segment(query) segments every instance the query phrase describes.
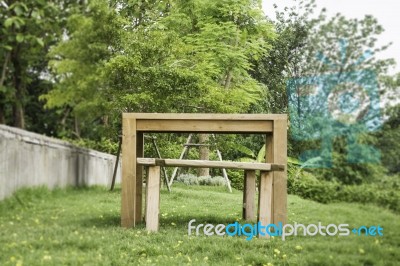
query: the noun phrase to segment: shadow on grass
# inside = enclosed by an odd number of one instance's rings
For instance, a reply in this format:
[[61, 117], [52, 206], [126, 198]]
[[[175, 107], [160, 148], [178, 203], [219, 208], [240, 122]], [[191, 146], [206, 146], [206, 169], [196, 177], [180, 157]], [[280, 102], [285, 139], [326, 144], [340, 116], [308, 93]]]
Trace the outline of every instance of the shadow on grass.
[[[173, 226], [182, 227], [187, 227], [188, 223], [193, 219], [196, 220], [195, 224], [206, 223], [215, 224], [227, 224], [236, 222], [236, 219], [231, 217], [222, 217], [214, 215], [198, 214], [194, 216], [190, 215], [178, 215], [166, 217], [160, 217], [160, 227], [168, 228]], [[85, 227], [90, 227], [90, 228], [94, 226], [98, 228], [113, 228], [120, 227], [121, 225], [120, 215], [112, 214], [105, 214], [101, 217], [95, 217], [87, 219], [82, 221], [81, 225]], [[143, 228], [145, 225], [144, 220], [138, 228]]]
[[98, 228], [104, 228], [119, 227], [121, 223], [120, 222], [120, 217], [119, 215], [111, 214], [103, 214], [102, 217], [98, 217], [98, 216], [84, 220], [82, 221], [81, 225], [85, 227], [92, 227], [94, 226]]
[[206, 223], [215, 224], [224, 224], [233, 223], [236, 221], [235, 217], [225, 217], [213, 215], [202, 214], [198, 214], [196, 215], [178, 215], [166, 217], [161, 217], [160, 220], [160, 224], [161, 226], [165, 225], [167, 226], [172, 224], [176, 224], [178, 226], [187, 226], [189, 222], [190, 221], [194, 219], [196, 220], [195, 224]]

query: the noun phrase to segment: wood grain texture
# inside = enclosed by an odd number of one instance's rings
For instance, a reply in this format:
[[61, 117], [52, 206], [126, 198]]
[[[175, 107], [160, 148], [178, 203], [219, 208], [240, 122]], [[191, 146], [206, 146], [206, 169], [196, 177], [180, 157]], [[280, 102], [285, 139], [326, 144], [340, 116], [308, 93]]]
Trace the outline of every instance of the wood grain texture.
[[241, 162], [218, 161], [200, 160], [191, 160], [169, 159], [143, 158], [137, 158], [137, 163], [141, 165], [150, 166], [159, 165], [157, 166], [176, 167], [189, 167], [200, 168], [204, 167], [215, 168], [236, 169], [251, 170], [274, 171], [281, 171], [284, 169], [284, 165], [273, 164], [269, 163], [263, 163]]
[[[273, 172], [261, 172], [259, 187], [259, 191], [258, 214], [258, 220], [261, 224], [261, 225], [265, 226], [273, 222], [272, 212], [273, 194]], [[267, 233], [264, 237], [260, 234], [259, 233], [259, 237], [263, 237], [269, 238], [270, 237]]]
[[[260, 186], [263, 190], [259, 197], [259, 219], [270, 219], [270, 222], [278, 223], [279, 222], [286, 223], [287, 217], [287, 175], [286, 171], [287, 157], [287, 115], [281, 114], [162, 114], [140, 113], [123, 113], [122, 178], [122, 195], [121, 224], [125, 227], [135, 226], [136, 222], [141, 221], [141, 205], [142, 173], [137, 164], [153, 166], [199, 167], [240, 169], [251, 170], [261, 170], [262, 174]], [[267, 134], [266, 163], [249, 163], [167, 159], [163, 160], [148, 158], [136, 158], [142, 156], [143, 135], [139, 135], [146, 132], [207, 132], [230, 133], [258, 133]], [[268, 217], [268, 211], [273, 214]], [[272, 173], [268, 171], [277, 171]]]
[[246, 170], [244, 173], [244, 179], [243, 200], [243, 219], [247, 221], [252, 221], [256, 219], [255, 210], [256, 210], [255, 206], [256, 186], [256, 175], [255, 170]]
[[122, 144], [122, 167], [121, 198], [121, 226], [127, 228], [135, 226], [135, 206], [136, 184], [136, 161], [133, 159], [136, 158], [136, 120], [134, 119], [123, 118], [122, 123], [123, 127]]
[[277, 120], [287, 120], [287, 114], [222, 114], [200, 113], [166, 113], [123, 113], [123, 118], [128, 118], [140, 120], [149, 120], [153, 119], [170, 120], [183, 120], [187, 119], [200, 120], [262, 120], [268, 120], [272, 121]]
[[[266, 135], [266, 144], [265, 157], [265, 161], [268, 163], [274, 162], [273, 145], [273, 133], [270, 133]], [[274, 202], [272, 197], [272, 222], [274, 222]], [[273, 198], [274, 189], [272, 192], [272, 196]], [[274, 187], [274, 181], [273, 183], [273, 189]]]
[[[143, 221], [142, 212], [143, 205], [142, 202], [143, 179], [143, 166], [139, 165], [136, 164], [136, 176], [135, 207], [135, 225]], [[136, 157], [140, 157], [144, 156], [144, 136], [143, 132], [137, 132], [137, 134], [136, 141], [137, 139], [136, 148]]]
[[[287, 171], [286, 166], [283, 171], [273, 173], [273, 185], [274, 183], [273, 192], [273, 222], [276, 224], [280, 222], [286, 225], [287, 221]], [[287, 165], [287, 120], [278, 120], [274, 122], [274, 129], [272, 143], [273, 141], [273, 162], [278, 164]]]
[[244, 120], [242, 121], [234, 120], [209, 120], [187, 119], [172, 119], [168, 120], [160, 119], [150, 119], [146, 120], [137, 120], [137, 126], [138, 130], [150, 132], [209, 132], [230, 133], [234, 132], [239, 133], [257, 133], [272, 132], [273, 121]]
[[160, 197], [160, 166], [151, 166], [148, 168], [148, 172], [146, 186], [146, 229], [149, 231], [157, 232], [159, 228], [159, 219]]

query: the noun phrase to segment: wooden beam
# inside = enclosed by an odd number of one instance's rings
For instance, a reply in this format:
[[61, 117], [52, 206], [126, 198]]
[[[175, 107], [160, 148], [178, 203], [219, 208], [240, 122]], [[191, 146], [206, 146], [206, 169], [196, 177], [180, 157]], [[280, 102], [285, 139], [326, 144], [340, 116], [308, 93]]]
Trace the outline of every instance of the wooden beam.
[[122, 121], [123, 132], [122, 139], [122, 167], [121, 198], [121, 226], [127, 228], [135, 226], [135, 206], [136, 184], [136, 161], [133, 159], [136, 158], [136, 119], [123, 118]]
[[[142, 212], [143, 205], [142, 202], [143, 178], [143, 167], [140, 165], [136, 165], [136, 188], [135, 195], [136, 193], [135, 202], [135, 225], [142, 222], [143, 221]], [[143, 132], [137, 132], [136, 141], [137, 139], [136, 146], [136, 157], [140, 157], [144, 156], [144, 136]]]
[[139, 120], [151, 120], [155, 119], [168, 120], [223, 120], [252, 120], [263, 121], [270, 120], [268, 121], [283, 120], [287, 120], [287, 114], [221, 114], [199, 113], [123, 113], [123, 118], [133, 118]]
[[[259, 187], [259, 191], [258, 214], [258, 221], [264, 226], [271, 224], [273, 220], [272, 214], [273, 186], [273, 172], [266, 172], [262, 171], [261, 173]], [[263, 236], [259, 232], [259, 237], [264, 237], [268, 238], [271, 237], [267, 234]]]
[[157, 232], [159, 228], [159, 219], [160, 197], [160, 166], [150, 166], [148, 169], [146, 188], [146, 229], [149, 231]]
[[263, 163], [241, 162], [218, 161], [200, 160], [190, 160], [168, 159], [144, 158], [137, 158], [137, 163], [141, 165], [150, 166], [158, 165], [158, 166], [181, 167], [194, 167], [202, 168], [206, 167], [211, 168], [241, 169], [246, 170], [251, 170], [274, 171], [281, 171], [284, 169], [284, 165], [275, 164], [269, 163]]
[[[277, 224], [282, 221], [282, 224], [286, 224], [287, 220], [287, 171], [286, 166], [282, 171], [273, 173], [273, 222]], [[277, 164], [286, 165], [287, 163], [287, 120], [278, 120], [274, 122], [274, 129], [272, 141], [273, 157], [273, 162]]]
[[143, 119], [141, 120], [137, 120], [137, 129], [141, 131], [154, 132], [209, 132], [230, 133], [234, 132], [239, 134], [242, 133], [257, 133], [272, 132], [273, 121], [244, 120], [243, 121], [231, 120], [207, 120], [185, 119], [172, 119], [168, 120], [162, 119]]
[[255, 210], [255, 205], [256, 183], [256, 175], [255, 170], [246, 170], [244, 173], [244, 179], [243, 200], [243, 219], [248, 221], [252, 221], [256, 219]]

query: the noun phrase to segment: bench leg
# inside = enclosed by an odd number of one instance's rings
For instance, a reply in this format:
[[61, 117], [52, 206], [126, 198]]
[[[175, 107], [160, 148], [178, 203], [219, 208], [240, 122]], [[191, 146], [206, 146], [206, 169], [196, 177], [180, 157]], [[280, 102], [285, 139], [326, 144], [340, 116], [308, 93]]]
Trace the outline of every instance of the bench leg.
[[147, 181], [146, 186], [146, 229], [149, 231], [157, 232], [159, 228], [159, 218], [160, 196], [160, 166], [150, 166], [148, 169]]
[[[259, 187], [259, 191], [258, 214], [258, 220], [261, 224], [261, 225], [265, 226], [272, 223], [273, 215], [272, 209], [273, 191], [273, 173], [271, 172], [261, 172], [260, 182]], [[259, 237], [263, 237], [269, 238], [270, 237], [267, 233], [264, 237], [259, 233]]]
[[242, 218], [245, 220], [250, 221], [255, 220], [255, 204], [256, 182], [256, 174], [254, 170], [245, 170], [244, 175], [244, 179], [243, 200], [243, 213]]

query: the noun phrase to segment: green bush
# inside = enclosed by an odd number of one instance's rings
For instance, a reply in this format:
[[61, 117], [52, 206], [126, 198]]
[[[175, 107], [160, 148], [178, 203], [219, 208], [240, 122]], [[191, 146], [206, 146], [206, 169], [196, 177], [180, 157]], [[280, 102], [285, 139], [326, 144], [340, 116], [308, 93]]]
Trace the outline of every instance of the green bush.
[[118, 142], [113, 142], [111, 139], [103, 138], [99, 141], [96, 141], [88, 139], [80, 138], [82, 139], [70, 139], [64, 138], [63, 140], [67, 141], [79, 147], [91, 149], [111, 154], [116, 154], [118, 150]]
[[227, 169], [227, 174], [229, 179], [231, 183], [231, 187], [232, 187], [239, 190], [243, 190], [243, 185], [244, 175], [243, 171], [239, 170]]
[[302, 198], [314, 200], [318, 202], [325, 203], [337, 202], [341, 201], [345, 202], [370, 203], [376, 204], [394, 211], [400, 214], [400, 193], [398, 189], [399, 185], [398, 177], [391, 177], [384, 178], [381, 182], [368, 184], [354, 185], [346, 185], [333, 181], [331, 182], [323, 180], [319, 180], [309, 173], [303, 172], [299, 176], [291, 175], [289, 171], [288, 182], [288, 193], [301, 196]]
[[196, 185], [215, 186], [225, 186], [226, 182], [224, 178], [220, 176], [210, 177], [212, 176], [202, 176], [198, 177], [192, 174], [182, 174], [178, 176], [177, 181], [183, 183], [187, 185]]

